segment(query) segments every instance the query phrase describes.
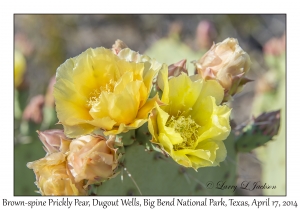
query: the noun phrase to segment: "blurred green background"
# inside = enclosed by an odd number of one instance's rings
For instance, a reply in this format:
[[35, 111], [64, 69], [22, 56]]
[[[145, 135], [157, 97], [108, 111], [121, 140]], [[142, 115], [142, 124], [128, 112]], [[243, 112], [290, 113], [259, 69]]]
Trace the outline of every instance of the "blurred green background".
[[67, 59], [75, 56], [89, 48], [103, 47], [110, 48], [118, 38], [124, 41], [131, 49], [150, 56], [169, 65], [182, 59], [186, 58], [189, 72], [194, 72], [194, 67], [190, 62], [198, 59], [209, 49], [213, 42], [220, 42], [229, 37], [237, 38], [241, 47], [250, 55], [252, 66], [247, 78], [255, 80], [246, 85], [243, 92], [235, 96], [231, 105], [233, 108], [232, 117], [238, 125], [265, 111], [272, 111], [276, 109], [281, 109], [281, 128], [276, 140], [252, 153], [240, 154], [237, 162], [232, 164], [238, 164], [238, 183], [244, 180], [265, 182], [271, 185], [276, 183], [277, 189], [271, 192], [259, 190], [236, 192], [240, 195], [266, 195], [270, 194], [281, 195], [286, 194], [286, 162], [285, 136], [286, 75], [285, 52], [286, 14], [253, 15], [122, 15], [21, 15], [15, 14], [14, 19], [14, 45], [15, 51], [22, 55], [25, 60], [23, 64], [19, 56], [15, 56], [15, 70], [23, 67], [25, 71], [21, 78], [21, 85], [15, 85], [14, 142], [14, 195], [37, 195], [36, 190], [34, 173], [26, 167], [26, 163], [43, 157], [45, 153], [39, 140], [36, 131], [62, 127], [57, 122], [51, 88], [54, 82], [53, 77], [58, 66]]

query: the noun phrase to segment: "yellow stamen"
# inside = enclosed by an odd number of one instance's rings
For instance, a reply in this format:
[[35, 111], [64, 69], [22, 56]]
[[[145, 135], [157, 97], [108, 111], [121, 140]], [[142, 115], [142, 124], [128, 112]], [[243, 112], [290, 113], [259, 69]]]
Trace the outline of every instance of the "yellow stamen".
[[94, 105], [99, 102], [99, 98], [102, 92], [108, 92], [110, 93], [114, 91], [114, 87], [116, 83], [114, 80], [110, 80], [110, 82], [104, 86], [102, 86], [99, 88], [94, 90], [89, 94], [91, 95], [88, 101], [87, 102], [88, 107], [92, 107]]
[[198, 135], [198, 130], [200, 127], [189, 115], [188, 117], [182, 116], [176, 117], [172, 116], [167, 122], [166, 124], [167, 126], [175, 129], [175, 131], [179, 133], [183, 139], [183, 142], [179, 144], [174, 145], [174, 149], [175, 151], [181, 149], [193, 148], [195, 142], [196, 142]]

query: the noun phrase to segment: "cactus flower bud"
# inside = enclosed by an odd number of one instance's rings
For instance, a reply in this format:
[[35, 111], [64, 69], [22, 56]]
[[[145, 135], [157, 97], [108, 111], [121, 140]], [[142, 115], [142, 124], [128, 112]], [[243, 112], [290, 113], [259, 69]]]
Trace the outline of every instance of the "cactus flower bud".
[[70, 145], [70, 152], [68, 158], [68, 162], [70, 170], [74, 177], [76, 182], [83, 180], [88, 180], [87, 185], [103, 181], [113, 176], [118, 164], [116, 149], [112, 148], [115, 140], [115, 136], [111, 136], [108, 140], [101, 136], [96, 136], [86, 135], [73, 140]]
[[[174, 77], [177, 77], [182, 74], [180, 73], [184, 73], [188, 74], [188, 71], [186, 67], [186, 59], [182, 59], [184, 60], [181, 60], [176, 63], [172, 64], [168, 66], [168, 79], [170, 79]], [[157, 76], [153, 81], [153, 83], [157, 85], [155, 86], [157, 90], [163, 90], [164, 88], [164, 83], [163, 76], [160, 71]]]
[[168, 73], [169, 79], [173, 77], [177, 77], [178, 76], [183, 72], [187, 74], [188, 74], [188, 72], [186, 68], [186, 59], [184, 59], [176, 63], [172, 64], [168, 66]]
[[204, 56], [194, 63], [198, 74], [200, 74], [202, 78], [207, 80], [211, 79], [216, 80], [221, 84], [224, 89], [224, 97], [223, 102], [227, 101], [234, 95], [242, 90], [243, 85], [252, 80], [245, 78], [245, 74], [249, 71], [251, 62], [249, 56], [239, 45], [237, 39], [232, 38], [228, 38], [220, 43], [214, 44], [208, 52]]

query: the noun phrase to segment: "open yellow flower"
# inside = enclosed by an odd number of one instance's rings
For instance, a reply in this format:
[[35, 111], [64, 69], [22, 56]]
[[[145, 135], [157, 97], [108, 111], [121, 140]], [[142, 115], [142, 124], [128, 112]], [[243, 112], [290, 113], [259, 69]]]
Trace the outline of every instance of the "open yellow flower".
[[167, 68], [144, 55], [143, 56], [127, 48], [121, 50], [116, 56], [111, 50], [102, 48], [89, 49], [78, 56], [67, 60], [57, 70], [56, 79], [56, 83], [54, 87], [54, 94], [58, 118], [60, 122], [64, 127], [65, 134], [70, 137], [77, 137], [81, 135], [89, 134], [99, 128], [105, 130], [104, 135], [116, 134], [137, 128], [144, 124], [147, 120], [149, 112], [153, 109], [158, 96], [149, 100], [149, 96], [152, 86], [152, 80], [157, 73], [162, 67]]
[[165, 106], [158, 106], [156, 103], [156, 109], [153, 110], [148, 123], [149, 130], [153, 137], [152, 142], [159, 145], [166, 152], [179, 164], [188, 167], [193, 167], [196, 171], [199, 167], [216, 166], [226, 158], [227, 152], [223, 142], [229, 134], [231, 129], [229, 122], [230, 109], [226, 106], [219, 105], [223, 99], [224, 93], [223, 89], [219, 83], [213, 80], [205, 81], [199, 78], [198, 75], [193, 76], [193, 80], [185, 74], [173, 78], [168, 81], [168, 72], [164, 70], [160, 72], [158, 81], [163, 88], [162, 102], [166, 104]]

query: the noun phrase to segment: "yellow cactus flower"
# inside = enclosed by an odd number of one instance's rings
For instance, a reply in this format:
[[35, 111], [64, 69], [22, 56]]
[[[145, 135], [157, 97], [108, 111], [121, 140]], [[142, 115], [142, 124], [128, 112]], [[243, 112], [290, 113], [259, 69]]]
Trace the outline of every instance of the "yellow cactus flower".
[[77, 137], [81, 135], [89, 134], [98, 129], [105, 130], [104, 135], [118, 134], [129, 130], [138, 128], [147, 121], [149, 113], [154, 107], [155, 103], [158, 99], [158, 95], [149, 100], [149, 96], [152, 86], [152, 81], [154, 77], [161, 68], [167, 68], [166, 66], [158, 63], [144, 55], [141, 55], [127, 48], [123, 49], [116, 55], [111, 50], [101, 47], [94, 49], [89, 49], [78, 56], [67, 60], [57, 70], [56, 79], [56, 83], [54, 87], [54, 94], [58, 119], [64, 127], [65, 134], [69, 137]]
[[35, 183], [39, 189], [40, 195], [86, 195], [86, 191], [83, 188], [83, 181], [81, 182], [75, 183], [74, 179], [72, 175], [67, 166], [66, 159], [66, 155], [61, 152], [57, 152], [49, 155], [43, 158], [33, 162], [29, 162], [27, 165], [28, 168], [33, 169], [36, 176], [36, 181]]
[[113, 146], [115, 138], [112, 134], [108, 140], [101, 136], [96, 136], [86, 135], [73, 140], [70, 145], [70, 152], [68, 156], [68, 164], [71, 171], [77, 183], [83, 180], [88, 180], [87, 185], [98, 182], [101, 182], [113, 177], [113, 176], [118, 165], [118, 160], [116, 150]]
[[231, 129], [229, 122], [230, 109], [226, 105], [221, 106], [220, 104], [223, 99], [224, 93], [223, 89], [219, 83], [213, 80], [205, 81], [196, 75], [191, 78], [184, 74], [173, 78], [168, 81], [168, 72], [164, 70], [159, 73], [158, 83], [163, 90], [162, 101], [166, 106], [158, 106], [156, 103], [156, 109], [153, 110], [149, 118], [148, 126], [149, 130], [153, 137], [152, 142], [159, 145], [167, 153], [179, 164], [188, 167], [193, 167], [196, 171], [199, 167], [216, 166], [226, 158], [227, 152], [223, 142], [229, 134]]
[[23, 80], [23, 76], [25, 72], [26, 68], [26, 61], [23, 55], [20, 51], [16, 50], [15, 49], [14, 66], [14, 86], [17, 87], [21, 84]]

